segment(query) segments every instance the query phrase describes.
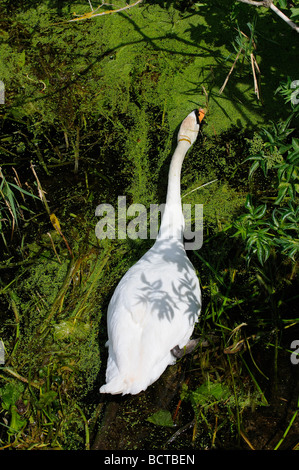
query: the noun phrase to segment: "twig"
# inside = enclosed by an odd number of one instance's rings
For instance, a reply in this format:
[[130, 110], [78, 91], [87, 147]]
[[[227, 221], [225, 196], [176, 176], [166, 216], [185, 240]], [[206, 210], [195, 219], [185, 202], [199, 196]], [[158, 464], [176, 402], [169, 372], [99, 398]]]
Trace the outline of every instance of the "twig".
[[255, 449], [251, 443], [250, 442], [246, 435], [240, 430], [240, 434], [241, 436], [248, 445], [249, 446], [251, 450], [255, 450]]
[[49, 237], [51, 241], [52, 247], [57, 258], [60, 264], [61, 264], [61, 261], [55, 247], [51, 234], [48, 231], [47, 234]]
[[214, 180], [213, 180], [202, 185], [194, 189], [182, 196], [182, 198], [186, 197], [187, 196], [193, 192], [214, 182], [218, 180], [216, 179]]
[[50, 220], [53, 226], [57, 232], [63, 239], [71, 256], [73, 257], [73, 254], [71, 249], [66, 239], [61, 230], [59, 220], [53, 212], [51, 215], [50, 213]]
[[254, 82], [254, 87], [255, 95], [256, 93], [258, 100], [259, 98], [259, 90], [256, 76], [255, 71], [255, 61], [256, 63], [254, 56], [252, 52], [250, 55], [251, 60], [251, 64], [253, 76]]
[[213, 434], [211, 446], [213, 448], [215, 444], [215, 442], [218, 426], [218, 416], [216, 416], [215, 421], [215, 428]]
[[47, 212], [50, 217], [51, 212], [49, 207], [45, 196], [45, 192], [42, 188], [41, 184], [38, 177], [33, 165], [31, 161], [30, 166], [35, 177], [37, 182], [38, 187], [38, 191], [40, 199], [41, 199], [45, 206]]
[[104, 5], [106, 5], [104, 3], [101, 5], [95, 10], [92, 9], [92, 11], [84, 14], [83, 15], [78, 17], [68, 21], [70, 21], [70, 22], [93, 18], [97, 16], [104, 16], [102, 15], [117, 13], [131, 8], [142, 2], [144, 0], [137, 0], [136, 2], [130, 5], [125, 5], [127, 6], [114, 10], [108, 10], [103, 12], [97, 13], [95, 12]]
[[79, 126], [77, 126], [76, 133], [76, 139], [74, 145], [75, 164], [74, 167], [74, 173], [77, 173], [78, 171], [79, 160], [80, 136], [80, 130]]
[[274, 5], [271, 2], [270, 9], [273, 11], [284, 21], [298, 33], [299, 33], [299, 26], [298, 26], [292, 21], [282, 12]]
[[2, 371], [7, 373], [11, 375], [24, 383], [27, 383], [32, 386], [38, 389], [40, 389], [40, 384], [41, 383], [37, 384], [29, 380], [22, 376], [17, 372], [12, 369], [8, 368], [9, 367], [5, 367], [1, 369]]
[[[18, 186], [22, 189], [22, 186], [17, 172], [13, 166], [12, 169], [14, 172], [16, 176], [14, 177], [16, 178], [14, 178]], [[22, 191], [20, 191], [21, 195], [23, 199], [23, 201], [25, 201], [25, 197]]]
[[166, 442], [166, 446], [167, 445], [174, 441], [179, 436], [184, 432], [193, 426], [194, 426], [195, 422], [195, 419], [193, 420], [182, 427], [172, 435], [170, 439]]
[[269, 7], [269, 0], [268, 2], [266, 1], [260, 1], [244, 0], [237, 0], [239, 1], [243, 3], [244, 3], [255, 6], [262, 7], [260, 6]]
[[247, 0], [237, 0], [237, 1], [248, 4], [253, 6], [270, 8], [273, 12], [274, 12], [284, 21], [292, 28], [297, 32], [299, 32], [299, 26], [297, 25], [292, 21], [280, 10], [272, 3], [272, 0], [257, 1]]
[[208, 94], [203, 84], [202, 86], [203, 92], [206, 98], [206, 107], [208, 113], [209, 110], [209, 101]]
[[220, 95], [223, 91], [228, 81], [230, 76], [233, 71], [234, 68], [237, 62], [242, 51], [242, 48], [240, 48], [237, 55], [235, 60], [225, 80], [220, 90], [219, 89], [219, 93]]

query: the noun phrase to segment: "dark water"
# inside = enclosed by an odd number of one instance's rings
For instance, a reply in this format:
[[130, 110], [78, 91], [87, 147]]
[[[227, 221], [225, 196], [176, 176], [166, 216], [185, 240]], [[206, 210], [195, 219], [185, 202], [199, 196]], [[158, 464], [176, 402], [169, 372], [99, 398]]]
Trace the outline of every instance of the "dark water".
[[[206, 421], [214, 427], [215, 418], [219, 429], [214, 428], [216, 438], [212, 439], [207, 425], [202, 419], [195, 425], [194, 413], [190, 404], [180, 403], [180, 393], [183, 383], [199, 382], [204, 379], [197, 370], [189, 370], [191, 359], [186, 357], [174, 366], [169, 367], [159, 380], [146, 391], [134, 396], [101, 396], [100, 400], [103, 404], [103, 417], [98, 433], [93, 436], [92, 449], [105, 450], [209, 450], [213, 449], [232, 450], [273, 450], [277, 445], [280, 450], [290, 450], [299, 447], [299, 420], [297, 416], [290, 427], [290, 424], [298, 408], [299, 386], [299, 365], [292, 364], [289, 351], [280, 348], [277, 360], [277, 369], [274, 363], [274, 349], [257, 346], [254, 350], [255, 365], [269, 378], [264, 377], [255, 370], [256, 379], [263, 390], [269, 406], [246, 407], [241, 415], [241, 437], [233, 428], [234, 417], [229, 421], [217, 406], [205, 411]], [[147, 418], [159, 409], [168, 410], [175, 419], [175, 427], [167, 428], [147, 422]], [[288, 348], [295, 335], [299, 335], [299, 328], [295, 331], [284, 334], [280, 346]], [[218, 357], [222, 354], [220, 345], [217, 353]], [[244, 381], [249, 379], [244, 372]], [[251, 359], [245, 357], [249, 364]]]

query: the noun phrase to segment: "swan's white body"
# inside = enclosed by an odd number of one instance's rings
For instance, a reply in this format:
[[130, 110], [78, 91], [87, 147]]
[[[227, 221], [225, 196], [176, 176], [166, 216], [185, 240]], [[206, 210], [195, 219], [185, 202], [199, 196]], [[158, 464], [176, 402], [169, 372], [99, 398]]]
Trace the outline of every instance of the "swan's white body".
[[188, 150], [197, 138], [199, 127], [196, 114], [192, 111], [181, 125], [178, 137], [178, 143], [170, 165], [166, 203], [159, 233], [154, 245], [138, 262], [129, 269], [119, 283], [111, 299], [108, 309], [108, 339], [109, 354], [106, 375], [106, 384], [100, 388], [100, 393], [123, 394], [136, 394], [145, 389], [160, 377], [168, 365], [175, 363], [176, 359], [171, 350], [177, 346], [182, 349], [189, 341], [200, 312], [201, 298], [200, 287], [196, 273], [186, 254], [183, 243], [184, 221], [181, 203], [180, 186], [180, 177], [182, 162]]

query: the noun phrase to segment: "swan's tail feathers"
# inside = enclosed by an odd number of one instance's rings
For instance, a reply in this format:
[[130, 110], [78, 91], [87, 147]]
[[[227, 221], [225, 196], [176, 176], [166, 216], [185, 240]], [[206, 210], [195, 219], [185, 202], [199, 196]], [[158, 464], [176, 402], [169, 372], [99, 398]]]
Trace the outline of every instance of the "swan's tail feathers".
[[115, 395], [115, 394], [119, 394], [123, 393], [122, 386], [123, 388], [123, 384], [114, 384], [110, 382], [110, 383], [104, 385], [99, 389], [100, 393], [107, 393]]
[[129, 394], [135, 395], [145, 390], [161, 376], [167, 366], [175, 363], [176, 359], [170, 351], [155, 364], [148, 365], [150, 363], [138, 365], [137, 364], [134, 371], [131, 369], [119, 374], [119, 371], [112, 360], [108, 365], [106, 376], [106, 381], [107, 383], [100, 388], [100, 393], [120, 394], [124, 395]]
[[116, 377], [110, 381], [106, 384], [101, 387], [100, 389], [100, 393], [108, 393], [113, 395], [120, 394], [124, 395], [127, 394], [133, 394], [131, 395], [137, 394], [142, 391], [146, 389], [146, 388], [147, 387], [137, 383], [133, 380], [125, 379], [121, 377]]

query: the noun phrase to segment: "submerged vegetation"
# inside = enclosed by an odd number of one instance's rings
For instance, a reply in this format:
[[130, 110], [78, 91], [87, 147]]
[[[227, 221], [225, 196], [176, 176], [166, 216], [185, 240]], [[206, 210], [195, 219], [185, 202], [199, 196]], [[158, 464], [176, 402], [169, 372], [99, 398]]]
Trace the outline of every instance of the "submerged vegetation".
[[[298, 106], [294, 87], [298, 41], [296, 33], [271, 15], [267, 8], [256, 11], [244, 3], [224, 0], [194, 1], [145, 1], [125, 11], [88, 20], [69, 22], [74, 14], [85, 15], [89, 1], [4, 1], [0, 3], [0, 80], [5, 84], [5, 104], [0, 105], [1, 134], [0, 139], [0, 352], [5, 359], [0, 367], [0, 448], [9, 449], [114, 449], [298, 448], [298, 364], [291, 362], [291, 343], [299, 336], [298, 297]], [[182, 174], [182, 202], [204, 205], [204, 243], [200, 250], [188, 253], [198, 273], [203, 295], [202, 315], [193, 335], [204, 338], [192, 355], [184, 357], [142, 395], [116, 399], [118, 410], [115, 415], [114, 403], [98, 394], [105, 372], [106, 311], [111, 294], [122, 275], [151, 245], [153, 240], [98, 240], [95, 235], [97, 205], [104, 202], [117, 206], [117, 196], [126, 194], [128, 203], [164, 203], [169, 163], [177, 127], [186, 113], [200, 105], [209, 108], [199, 139], [185, 159]], [[122, 8], [127, 2], [119, 0], [116, 7]]]

